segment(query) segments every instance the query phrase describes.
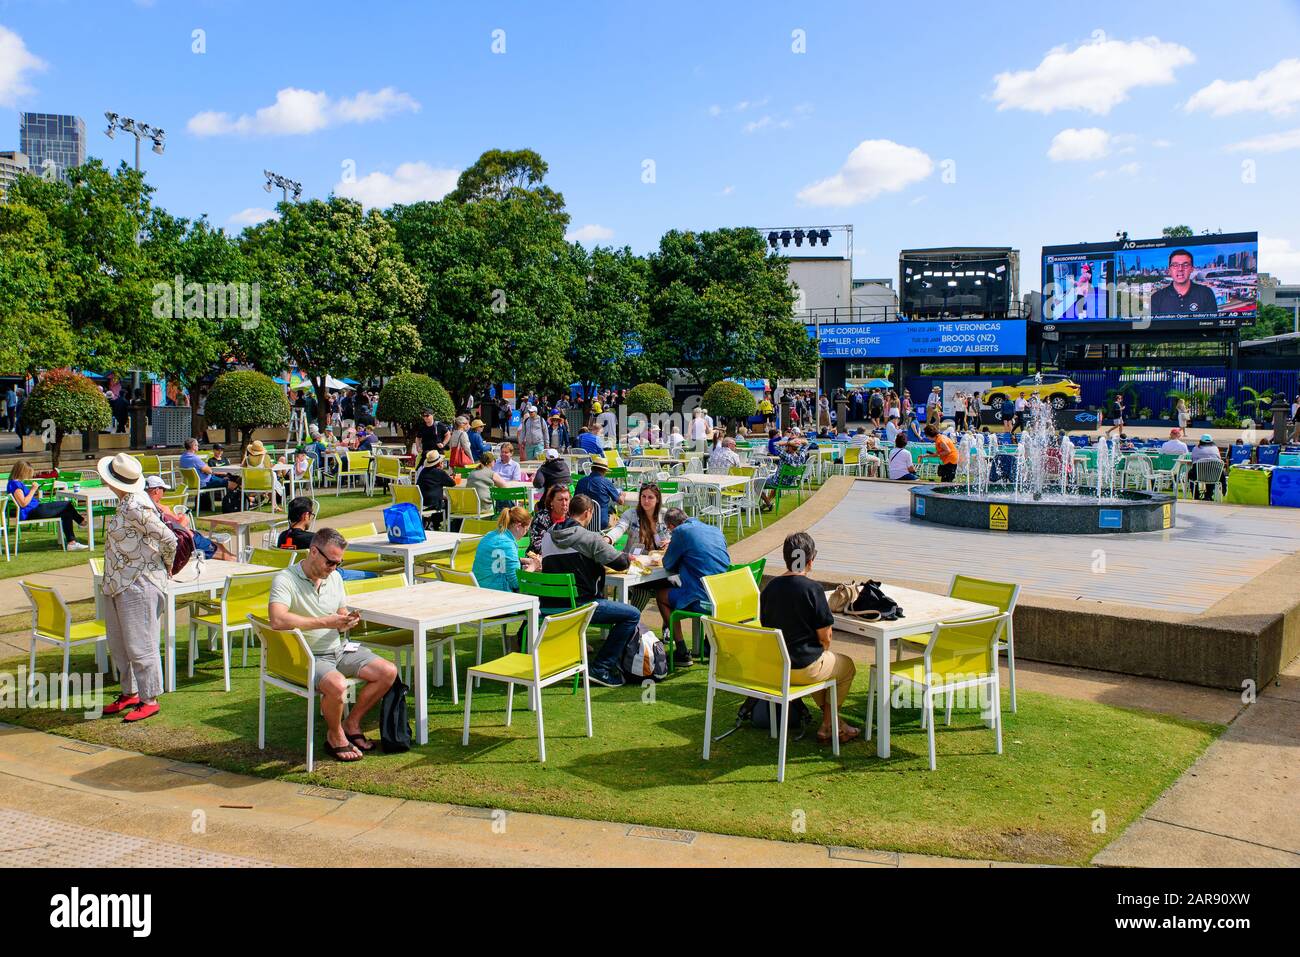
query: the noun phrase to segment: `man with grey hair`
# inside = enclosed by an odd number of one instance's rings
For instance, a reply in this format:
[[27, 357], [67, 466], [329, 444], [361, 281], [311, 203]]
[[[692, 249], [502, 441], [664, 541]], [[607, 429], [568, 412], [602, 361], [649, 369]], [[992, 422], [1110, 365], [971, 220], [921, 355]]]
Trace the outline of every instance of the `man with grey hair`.
[[726, 437], [711, 450], [707, 462], [707, 472], [726, 475], [732, 467], [740, 467], [741, 463], [734, 438]]
[[656, 590], [656, 601], [664, 626], [664, 642], [674, 641], [674, 664], [687, 665], [692, 663], [691, 654], [680, 634], [680, 626], [671, 633], [667, 626], [674, 610], [701, 612], [708, 611], [708, 597], [702, 582], [704, 577], [729, 571], [730, 557], [725, 538], [720, 529], [690, 517], [681, 508], [671, 507], [664, 514], [664, 523], [672, 536], [663, 558], [663, 567], [668, 574], [678, 577], [680, 584], [664, 583]]
[[[337, 761], [348, 762], [358, 761], [375, 746], [360, 729], [365, 715], [382, 699], [398, 675], [395, 665], [354, 642], [344, 642], [340, 633], [358, 625], [361, 616], [346, 607], [346, 594], [338, 569], [344, 558], [346, 538], [334, 528], [317, 529], [305, 559], [278, 572], [271, 583], [267, 618], [276, 630], [300, 629], [313, 655], [312, 680], [321, 696], [321, 708], [326, 724], [326, 748]], [[348, 678], [359, 678], [366, 682], [346, 720], [343, 716]]]

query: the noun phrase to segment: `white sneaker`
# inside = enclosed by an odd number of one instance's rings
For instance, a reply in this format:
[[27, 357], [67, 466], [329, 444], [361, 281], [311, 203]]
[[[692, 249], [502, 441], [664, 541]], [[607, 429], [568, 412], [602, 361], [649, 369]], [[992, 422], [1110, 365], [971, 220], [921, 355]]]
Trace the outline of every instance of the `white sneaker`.
[[232, 541], [232, 535], [229, 533], [216, 533], [208, 536], [211, 541], [217, 544], [225, 546]]
[[74, 551], [89, 550], [89, 546], [86, 544], [79, 541], [73, 541], [68, 543], [67, 544], [66, 549], [69, 551]]

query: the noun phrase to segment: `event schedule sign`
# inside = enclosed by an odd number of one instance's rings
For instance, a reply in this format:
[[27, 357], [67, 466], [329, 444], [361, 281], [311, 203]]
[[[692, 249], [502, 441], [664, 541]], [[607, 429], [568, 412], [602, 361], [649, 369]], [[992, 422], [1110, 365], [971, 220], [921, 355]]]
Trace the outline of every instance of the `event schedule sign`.
[[1027, 320], [979, 320], [876, 323], [806, 326], [809, 336], [820, 339], [820, 355], [824, 358], [971, 358], [1027, 355]]

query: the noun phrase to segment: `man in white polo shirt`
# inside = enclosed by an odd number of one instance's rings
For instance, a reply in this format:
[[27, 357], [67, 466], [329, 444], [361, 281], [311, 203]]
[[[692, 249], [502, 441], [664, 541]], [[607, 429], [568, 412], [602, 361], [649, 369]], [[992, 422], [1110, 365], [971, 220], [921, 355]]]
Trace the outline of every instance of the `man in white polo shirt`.
[[[375, 746], [360, 729], [363, 717], [380, 701], [398, 675], [394, 664], [354, 642], [344, 642], [339, 633], [358, 625], [360, 616], [346, 608], [346, 595], [338, 568], [343, 560], [347, 540], [338, 531], [328, 527], [317, 530], [305, 559], [275, 574], [270, 591], [268, 617], [273, 629], [282, 630], [300, 629], [314, 657], [313, 679], [322, 698], [321, 708], [326, 724], [326, 748], [335, 759], [344, 762], [360, 761]], [[359, 678], [366, 682], [346, 720], [342, 719], [347, 687], [346, 678]]]

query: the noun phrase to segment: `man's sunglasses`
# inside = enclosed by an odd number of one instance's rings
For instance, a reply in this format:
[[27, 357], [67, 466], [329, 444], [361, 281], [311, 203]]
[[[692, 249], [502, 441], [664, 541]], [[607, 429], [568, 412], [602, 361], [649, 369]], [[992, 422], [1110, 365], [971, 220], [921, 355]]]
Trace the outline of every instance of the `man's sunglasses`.
[[341, 565], [345, 559], [334, 560], [327, 557], [324, 552], [317, 548], [313, 547], [313, 551], [325, 562], [328, 568], [333, 569]]

